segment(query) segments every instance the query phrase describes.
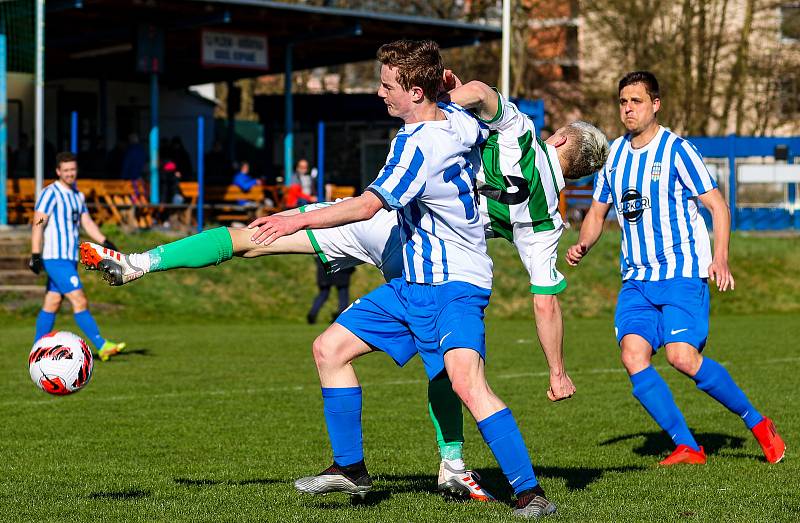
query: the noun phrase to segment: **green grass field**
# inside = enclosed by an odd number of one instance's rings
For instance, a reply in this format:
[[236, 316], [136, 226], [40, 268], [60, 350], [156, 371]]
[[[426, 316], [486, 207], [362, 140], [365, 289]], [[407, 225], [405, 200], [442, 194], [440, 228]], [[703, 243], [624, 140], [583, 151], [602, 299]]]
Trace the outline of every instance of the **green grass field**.
[[[293, 492], [292, 479], [324, 469], [331, 457], [323, 422], [319, 387], [308, 347], [322, 327], [254, 319], [241, 322], [204, 317], [195, 322], [174, 322], [165, 314], [145, 323], [102, 317], [104, 330], [130, 342], [130, 352], [107, 363], [96, 362], [94, 376], [86, 389], [70, 397], [51, 397], [38, 390], [28, 378], [26, 356], [33, 330], [33, 318], [4, 323], [1, 345], [0, 390], [0, 520], [9, 521], [510, 521], [510, 491], [470, 418], [466, 418], [466, 462], [481, 473], [487, 486], [502, 502], [488, 504], [447, 502], [434, 492], [438, 457], [425, 405], [425, 377], [418, 360], [401, 370], [382, 354], [370, 355], [355, 364], [364, 386], [364, 431], [367, 462], [377, 484], [365, 502], [354, 506], [346, 496], [304, 497]], [[800, 467], [795, 456], [800, 418], [795, 400], [800, 360], [800, 323], [795, 315], [713, 315], [708, 354], [725, 364], [759, 409], [774, 418], [789, 447], [787, 458], [777, 466], [764, 463], [758, 446], [743, 424], [657, 357], [656, 363], [709, 457], [708, 465], [659, 469], [654, 464], [670, 451], [670, 443], [630, 394], [630, 384], [618, 361], [609, 314], [593, 319], [570, 319], [566, 326], [567, 363], [579, 392], [569, 401], [551, 405], [546, 399], [547, 373], [530, 320], [490, 320], [488, 380], [514, 411], [530, 450], [539, 479], [559, 509], [559, 521], [800, 521]], [[69, 319], [60, 319], [59, 328], [76, 330]]]

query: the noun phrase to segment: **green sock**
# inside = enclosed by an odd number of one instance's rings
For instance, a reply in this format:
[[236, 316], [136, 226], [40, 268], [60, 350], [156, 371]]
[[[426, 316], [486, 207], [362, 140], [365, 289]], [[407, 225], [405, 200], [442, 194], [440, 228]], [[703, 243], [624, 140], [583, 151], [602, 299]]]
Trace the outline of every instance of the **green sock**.
[[453, 392], [451, 383], [445, 371], [429, 382], [428, 393], [429, 405], [429, 413], [434, 426], [441, 458], [449, 460], [462, 459], [462, 451], [464, 439], [463, 432], [463, 417], [461, 403], [457, 395]]
[[233, 246], [231, 237], [226, 227], [220, 227], [201, 232], [183, 239], [160, 246], [146, 252], [150, 259], [150, 271], [161, 271], [179, 268], [199, 268], [211, 265], [216, 265], [233, 258]]

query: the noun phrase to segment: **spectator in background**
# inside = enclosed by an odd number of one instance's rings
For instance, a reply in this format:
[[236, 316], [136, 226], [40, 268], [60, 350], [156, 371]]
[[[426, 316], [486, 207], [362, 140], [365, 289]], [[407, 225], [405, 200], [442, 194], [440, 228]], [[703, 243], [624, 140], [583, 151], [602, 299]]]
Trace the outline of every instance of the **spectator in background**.
[[311, 195], [315, 194], [315, 189], [314, 184], [316, 180], [317, 173], [316, 169], [310, 170], [308, 161], [302, 157], [296, 164], [295, 170], [293, 174], [292, 184], [298, 183], [301, 187], [304, 194]]
[[182, 174], [175, 163], [170, 157], [162, 159], [160, 178], [160, 187], [161, 201], [173, 204], [181, 204], [185, 201], [181, 193], [179, 183], [182, 179]]
[[316, 175], [309, 172], [309, 166], [308, 161], [304, 159], [300, 159], [297, 163], [291, 182], [285, 193], [284, 200], [287, 208], [293, 208], [317, 201], [313, 195], [313, 182]]
[[[242, 161], [237, 171], [233, 177], [232, 183], [245, 193], [249, 193], [253, 187], [260, 186], [262, 185], [261, 180], [250, 175], [250, 165], [248, 161]], [[257, 202], [252, 200], [239, 200], [238, 205], [257, 205]]]
[[317, 284], [319, 291], [313, 302], [310, 310], [307, 315], [307, 320], [310, 325], [316, 323], [317, 317], [321, 308], [327, 300], [332, 286], [337, 287], [338, 301], [338, 310], [332, 315], [331, 322], [335, 321], [338, 316], [349, 306], [349, 288], [351, 276], [355, 269], [354, 267], [338, 271], [332, 274], [328, 274], [319, 258], [316, 258], [317, 268]]
[[142, 174], [146, 161], [146, 155], [144, 149], [140, 143], [137, 133], [131, 133], [128, 138], [128, 145], [122, 160], [121, 173], [121, 179], [130, 180], [132, 187], [132, 199], [135, 204], [143, 203], [145, 199], [145, 194]]

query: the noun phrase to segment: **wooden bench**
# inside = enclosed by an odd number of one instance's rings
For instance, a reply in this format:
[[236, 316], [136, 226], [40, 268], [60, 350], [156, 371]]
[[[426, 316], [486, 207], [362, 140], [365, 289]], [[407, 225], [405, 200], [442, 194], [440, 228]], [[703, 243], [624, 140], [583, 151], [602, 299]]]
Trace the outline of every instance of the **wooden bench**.
[[78, 178], [77, 187], [85, 195], [88, 207], [93, 213], [93, 218], [98, 224], [111, 223], [128, 229], [149, 228], [153, 225], [154, 206], [149, 204], [147, 198], [147, 186], [143, 183], [140, 188], [141, 194], [134, 200], [134, 189], [130, 180], [114, 180], [84, 179]]
[[[152, 208], [147, 204], [134, 204], [132, 197], [133, 190], [130, 181], [116, 180], [77, 179], [77, 188], [85, 194], [87, 206], [97, 224], [111, 223], [130, 228], [143, 228], [152, 226]], [[25, 179], [11, 179], [7, 181], [7, 194], [9, 222], [18, 224], [31, 223], [35, 201], [35, 181], [31, 178]], [[45, 180], [45, 187], [54, 182], [50, 180]]]
[[8, 179], [6, 185], [7, 202], [8, 222], [12, 224], [30, 224], [32, 220], [35, 203], [35, 182], [33, 178], [24, 178], [22, 179]]
[[[258, 185], [245, 192], [235, 185], [210, 185], [204, 187], [204, 211], [208, 210], [210, 220], [221, 222], [250, 221], [259, 215], [270, 214], [283, 210], [283, 203], [282, 186]], [[192, 223], [196, 212], [199, 191], [198, 182], [180, 182], [179, 186], [182, 194], [187, 200], [185, 209], [181, 219], [182, 223], [188, 225]], [[272, 202], [271, 206], [266, 204], [267, 199]], [[253, 202], [245, 204], [241, 202]]]

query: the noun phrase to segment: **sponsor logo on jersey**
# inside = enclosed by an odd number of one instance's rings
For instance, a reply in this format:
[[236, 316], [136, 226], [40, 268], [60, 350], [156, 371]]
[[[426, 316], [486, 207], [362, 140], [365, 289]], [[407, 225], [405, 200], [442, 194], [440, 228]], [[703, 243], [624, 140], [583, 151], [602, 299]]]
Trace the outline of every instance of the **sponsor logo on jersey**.
[[622, 197], [617, 209], [619, 214], [624, 217], [624, 219], [630, 223], [638, 223], [641, 219], [645, 209], [651, 209], [651, 203], [649, 198], [642, 196], [640, 192], [633, 188], [630, 188], [623, 193]]
[[660, 178], [662, 165], [661, 162], [654, 162], [651, 172], [651, 182], [658, 182]]

